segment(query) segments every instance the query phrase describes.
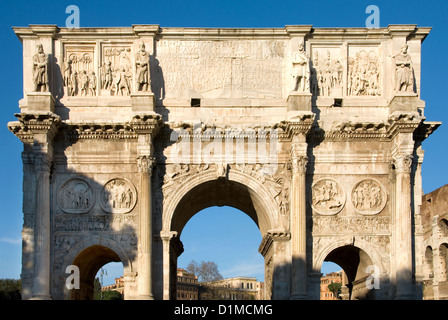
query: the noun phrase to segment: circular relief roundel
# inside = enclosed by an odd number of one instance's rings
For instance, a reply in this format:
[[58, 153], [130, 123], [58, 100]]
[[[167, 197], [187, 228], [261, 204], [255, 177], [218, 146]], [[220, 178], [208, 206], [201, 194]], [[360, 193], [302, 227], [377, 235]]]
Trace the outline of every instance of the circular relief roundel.
[[57, 199], [58, 206], [66, 213], [71, 213], [75, 214], [84, 213], [88, 212], [92, 207], [94, 203], [94, 194], [91, 187], [87, 182], [82, 179], [78, 178], [74, 178], [66, 181], [62, 185], [59, 189]]
[[379, 182], [373, 179], [365, 179], [355, 184], [351, 194], [351, 198], [353, 206], [357, 212], [366, 215], [372, 215], [377, 214], [382, 211], [386, 204], [387, 199], [387, 195], [385, 190]]
[[313, 184], [312, 189], [312, 196], [311, 203], [313, 210], [322, 215], [332, 215], [336, 214], [341, 211], [345, 204], [346, 199], [345, 194], [343, 190], [337, 182], [331, 179], [322, 179]]
[[137, 194], [135, 188], [132, 183], [124, 179], [117, 178], [108, 181], [104, 186], [101, 193], [101, 205], [104, 210], [109, 213], [127, 213], [131, 211], [134, 207], [136, 203], [137, 199]]

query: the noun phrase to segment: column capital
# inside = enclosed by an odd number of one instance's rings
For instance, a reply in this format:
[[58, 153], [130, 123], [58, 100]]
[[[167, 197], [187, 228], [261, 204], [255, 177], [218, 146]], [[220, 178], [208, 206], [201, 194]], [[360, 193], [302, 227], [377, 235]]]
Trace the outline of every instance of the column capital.
[[308, 162], [308, 158], [306, 155], [302, 155], [294, 154], [292, 151], [291, 158], [293, 173], [306, 173], [307, 166]]
[[141, 173], [147, 173], [150, 175], [152, 175], [153, 167], [155, 165], [156, 161], [154, 157], [149, 155], [141, 155], [137, 157], [138, 172]]
[[178, 236], [178, 232], [174, 231], [166, 231], [162, 230], [161, 232], [160, 230], [160, 238], [164, 241], [169, 241], [173, 238]]
[[37, 172], [49, 173], [51, 169], [52, 161], [51, 157], [47, 154], [39, 154], [37, 156], [36, 154], [34, 161], [36, 173]]
[[407, 155], [400, 155], [396, 156], [394, 160], [395, 168], [397, 173], [410, 173], [411, 171], [413, 160], [413, 156], [409, 154], [405, 154]]

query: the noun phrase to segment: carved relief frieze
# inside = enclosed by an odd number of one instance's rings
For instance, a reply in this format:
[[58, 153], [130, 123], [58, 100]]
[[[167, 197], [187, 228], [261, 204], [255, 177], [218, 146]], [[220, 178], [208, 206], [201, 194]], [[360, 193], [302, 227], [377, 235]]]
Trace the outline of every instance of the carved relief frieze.
[[355, 184], [354, 188], [351, 192], [351, 198], [352, 204], [356, 211], [364, 215], [372, 215], [377, 214], [382, 211], [386, 204], [387, 200], [387, 195], [385, 190], [383, 186], [377, 181], [373, 179], [365, 179]]
[[312, 219], [312, 224], [313, 234], [355, 234], [359, 233], [382, 234], [386, 234], [390, 233], [390, 218], [386, 216], [346, 217], [330, 216], [332, 217], [319, 216], [315, 215]]
[[132, 60], [132, 48], [130, 44], [104, 44], [102, 47], [101, 72], [101, 82], [102, 95], [127, 96], [132, 92], [132, 77], [133, 73]]
[[323, 215], [332, 215], [336, 214], [341, 211], [345, 204], [346, 198], [345, 192], [339, 184], [335, 180], [329, 179], [322, 179], [313, 184], [312, 188], [312, 192], [311, 203], [313, 210], [317, 213]]
[[347, 88], [347, 95], [352, 96], [377, 96], [381, 95], [382, 81], [382, 73], [378, 47], [349, 47], [348, 67]]
[[63, 71], [64, 85], [66, 88], [66, 94], [69, 96], [97, 96], [97, 76], [95, 72], [95, 53], [94, 55], [95, 45], [77, 44], [66, 44], [64, 47], [64, 62]]
[[175, 41], [162, 39], [157, 42], [157, 59], [162, 70], [163, 70], [165, 90], [167, 98], [183, 96], [188, 90], [192, 90], [207, 97], [240, 97], [245, 96], [260, 97], [260, 95], [266, 95], [273, 98], [282, 98], [282, 90], [285, 47], [285, 42], [280, 40], [236, 41], [188, 41]]
[[62, 232], [94, 231], [123, 231], [126, 229], [135, 229], [137, 225], [137, 221], [135, 215], [123, 215], [119, 214], [109, 215], [85, 215], [73, 214], [71, 215], [59, 215], [55, 216], [54, 225], [55, 231]]
[[66, 213], [86, 213], [93, 207], [95, 200], [94, 192], [88, 183], [82, 179], [78, 178], [73, 178], [75, 179], [70, 179], [63, 183], [58, 192], [57, 199], [57, 203], [60, 209]]
[[117, 178], [109, 180], [104, 186], [101, 192], [100, 198], [100, 202], [101, 206], [106, 212], [111, 213], [127, 213], [131, 211], [134, 207], [137, 201], [137, 194], [136, 190], [134, 186], [130, 181], [124, 179]]
[[342, 90], [344, 83], [344, 67], [342, 58], [339, 47], [316, 47], [312, 46], [312, 52], [311, 81], [311, 92], [316, 96], [342, 96]]

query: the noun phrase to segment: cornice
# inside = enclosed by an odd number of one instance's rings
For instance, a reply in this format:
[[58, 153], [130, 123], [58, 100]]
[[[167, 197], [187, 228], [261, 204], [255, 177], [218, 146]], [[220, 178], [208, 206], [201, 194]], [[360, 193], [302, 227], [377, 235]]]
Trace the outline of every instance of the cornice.
[[50, 112], [43, 112], [41, 113], [16, 113], [15, 115], [19, 121], [13, 121], [8, 123], [8, 129], [15, 135], [23, 142], [26, 143], [33, 142], [35, 134], [47, 134], [50, 138], [54, 137], [62, 123], [61, 118], [54, 113]]

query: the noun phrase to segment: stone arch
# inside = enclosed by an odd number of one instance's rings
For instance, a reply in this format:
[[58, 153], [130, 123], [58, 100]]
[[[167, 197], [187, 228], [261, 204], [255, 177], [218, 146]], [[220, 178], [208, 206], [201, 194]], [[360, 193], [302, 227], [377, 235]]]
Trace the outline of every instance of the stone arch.
[[443, 218], [439, 220], [438, 225], [442, 237], [448, 237], [448, 220]]
[[98, 236], [92, 236], [85, 240], [80, 242], [70, 249], [64, 261], [64, 272], [66, 266], [73, 265], [78, 266], [80, 273], [80, 290], [75, 289], [69, 290], [65, 287], [65, 281], [63, 282], [64, 288], [64, 299], [77, 300], [93, 300], [93, 287], [95, 275], [102, 266], [110, 262], [121, 262], [123, 265], [124, 274], [133, 272], [132, 263], [128, 255], [121, 247], [118, 243], [113, 240]]
[[424, 266], [423, 264], [424, 270], [424, 279], [427, 280], [432, 279], [434, 275], [433, 255], [433, 250], [431, 246], [427, 246], [425, 250], [424, 261]]
[[[380, 281], [387, 285], [386, 279], [384, 275], [388, 272], [385, 264], [379, 252], [368, 243], [362, 240], [347, 238], [333, 241], [318, 254], [313, 264], [314, 271], [320, 271], [324, 261], [330, 261], [339, 265], [346, 274], [348, 283], [347, 283], [349, 299], [376, 299], [375, 290], [367, 289], [367, 280], [369, 280], [369, 284], [374, 285], [374, 281]], [[370, 276], [379, 276], [379, 280]]]
[[[256, 179], [249, 175], [235, 170], [228, 170], [226, 177], [218, 178], [215, 170], [207, 170], [196, 174], [189, 178], [173, 192], [164, 211], [163, 225], [162, 229], [166, 231], [176, 231], [179, 235], [185, 225], [192, 216], [201, 210], [214, 205], [228, 205], [236, 208], [244, 212], [253, 219], [264, 236], [269, 230], [278, 228], [277, 222], [279, 215], [279, 210], [274, 197], [268, 189]], [[183, 210], [183, 213], [179, 214], [179, 208], [194, 197], [195, 203], [188, 204], [188, 211]], [[218, 191], [229, 192], [224, 194]], [[201, 196], [205, 194], [209, 196]], [[209, 197], [212, 193], [213, 197]]]
[[[166, 206], [163, 213], [161, 237], [163, 241], [163, 263], [164, 267], [163, 284], [164, 299], [175, 299], [174, 291], [176, 279], [177, 257], [183, 252], [183, 246], [180, 240], [181, 233], [188, 221], [198, 212], [208, 207], [227, 205], [240, 210], [245, 213], [255, 222], [263, 238], [271, 231], [279, 228], [279, 209], [274, 196], [265, 185], [253, 177], [237, 170], [226, 170], [225, 175], [218, 175], [216, 170], [209, 169], [195, 174], [178, 186], [164, 202]], [[265, 266], [265, 273], [270, 272]], [[266, 256], [264, 255], [266, 266]], [[265, 277], [270, 277], [266, 273]]]
[[440, 270], [440, 276], [439, 274], [440, 281], [444, 282], [448, 280], [448, 244], [446, 243], [442, 243], [439, 247]]

